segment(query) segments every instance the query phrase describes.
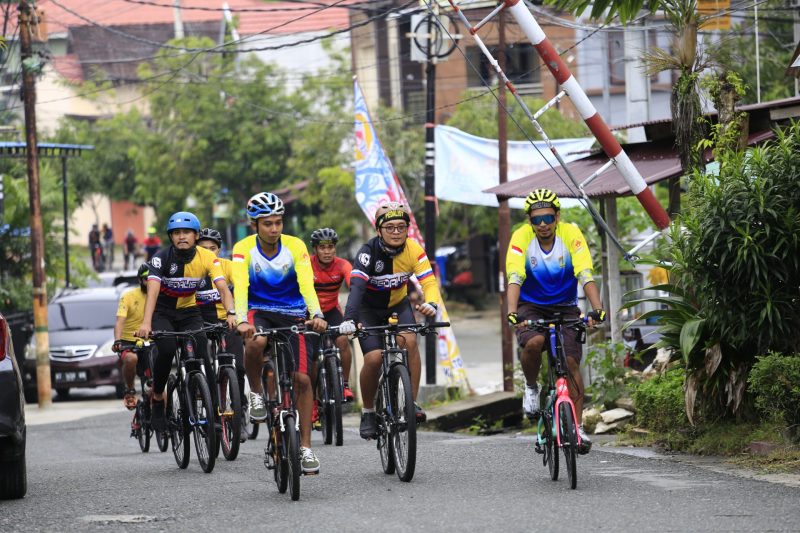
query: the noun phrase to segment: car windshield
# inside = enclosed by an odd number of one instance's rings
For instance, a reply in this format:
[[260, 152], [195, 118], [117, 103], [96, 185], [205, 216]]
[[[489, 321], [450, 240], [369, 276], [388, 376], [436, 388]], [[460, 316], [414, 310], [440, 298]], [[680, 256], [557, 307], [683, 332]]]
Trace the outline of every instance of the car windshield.
[[59, 302], [51, 303], [48, 308], [48, 326], [50, 331], [89, 329], [100, 329], [113, 328], [116, 319], [117, 301], [86, 301], [84, 302]]

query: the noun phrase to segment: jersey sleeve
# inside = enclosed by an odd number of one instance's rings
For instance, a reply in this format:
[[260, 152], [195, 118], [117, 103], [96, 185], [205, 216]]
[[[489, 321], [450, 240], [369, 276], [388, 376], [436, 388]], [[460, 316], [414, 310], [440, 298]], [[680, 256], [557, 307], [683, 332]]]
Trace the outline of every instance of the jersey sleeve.
[[235, 244], [232, 253], [232, 280], [234, 288], [234, 299], [237, 323], [247, 322], [248, 306], [249, 276], [249, 251], [246, 239]]
[[202, 259], [204, 267], [213, 284], [220, 280], [225, 280], [221, 265], [221, 260], [211, 252], [203, 248], [198, 247], [196, 252], [202, 254]]
[[348, 287], [350, 287], [351, 281], [352, 266], [348, 260], [341, 259], [341, 267], [342, 273], [344, 280]]
[[507, 284], [513, 284], [522, 285], [526, 278], [525, 250], [528, 248], [531, 238], [529, 226], [525, 226], [518, 229], [514, 232], [510, 241], [506, 259], [506, 268]]
[[147, 264], [149, 269], [148, 281], [153, 280], [161, 282], [163, 276], [162, 269], [167, 259], [168, 252], [168, 248], [161, 250], [153, 256]]
[[233, 282], [233, 265], [232, 261], [222, 258], [219, 259], [222, 272], [225, 279], [229, 286], [233, 285], [232, 280]]
[[311, 317], [322, 314], [318, 298], [314, 288], [314, 277], [310, 259], [305, 243], [299, 239], [295, 239], [291, 250], [294, 258], [295, 266], [300, 293], [302, 295]]
[[351, 320], [358, 321], [358, 313], [367, 284], [374, 259], [372, 255], [372, 251], [369, 246], [365, 244], [358, 251], [356, 255], [356, 259], [350, 273], [350, 291], [345, 309], [345, 320]]
[[[589, 281], [592, 281], [591, 277], [593, 269], [591, 254], [589, 250], [588, 245], [580, 229], [575, 225], [570, 223], [566, 225], [567, 231], [565, 235], [567, 239], [567, 244], [572, 260], [575, 278], [582, 279], [583, 284]], [[589, 279], [585, 279], [588, 273]]]
[[425, 302], [439, 303], [441, 299], [439, 292], [438, 283], [433, 272], [432, 266], [425, 252], [419, 244], [415, 241], [409, 240], [408, 244], [412, 249], [415, 262], [413, 269], [416, 276], [422, 287]]
[[127, 317], [129, 305], [127, 296], [129, 292], [124, 292], [121, 296], [119, 300], [117, 313], [116, 314], [117, 317]]

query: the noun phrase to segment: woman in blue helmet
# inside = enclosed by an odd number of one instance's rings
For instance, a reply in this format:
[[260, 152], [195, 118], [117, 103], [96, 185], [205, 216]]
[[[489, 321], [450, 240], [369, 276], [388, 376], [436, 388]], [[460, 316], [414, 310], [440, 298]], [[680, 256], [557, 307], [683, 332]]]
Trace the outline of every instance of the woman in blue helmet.
[[[236, 326], [233, 299], [217, 258], [214, 253], [195, 245], [201, 228], [196, 215], [186, 212], [177, 212], [170, 217], [166, 229], [172, 245], [158, 251], [148, 263], [150, 272], [147, 283], [147, 296], [142, 324], [136, 337], [147, 338], [152, 330], [184, 331], [202, 328], [204, 323], [195, 299], [195, 294], [201, 282], [208, 276], [217, 288], [228, 313], [228, 323], [232, 329]], [[167, 338], [157, 340], [157, 354], [154, 366], [152, 425], [155, 431], [164, 431], [166, 427], [164, 408], [164, 391], [176, 349], [176, 340]], [[196, 336], [195, 349], [198, 356], [204, 357], [208, 345], [204, 336]]]

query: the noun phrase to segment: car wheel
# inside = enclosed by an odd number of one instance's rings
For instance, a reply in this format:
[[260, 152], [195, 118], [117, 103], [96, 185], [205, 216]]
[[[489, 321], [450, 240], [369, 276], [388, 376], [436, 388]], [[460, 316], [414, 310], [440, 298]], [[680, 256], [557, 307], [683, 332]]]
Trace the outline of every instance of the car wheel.
[[22, 450], [22, 454], [13, 460], [0, 462], [0, 499], [18, 499], [24, 497], [27, 491], [27, 483], [26, 466], [24, 446], [25, 446], [23, 439]]
[[58, 397], [61, 398], [65, 398], [69, 397], [70, 389], [69, 387], [60, 387], [62, 388], [57, 388], [55, 389]]

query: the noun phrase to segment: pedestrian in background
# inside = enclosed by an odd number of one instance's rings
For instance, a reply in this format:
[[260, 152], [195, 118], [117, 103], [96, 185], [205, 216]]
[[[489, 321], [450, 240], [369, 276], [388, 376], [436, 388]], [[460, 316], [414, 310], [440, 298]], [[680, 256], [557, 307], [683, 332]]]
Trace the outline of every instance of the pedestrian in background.
[[113, 267], [114, 257], [114, 252], [113, 233], [111, 227], [107, 224], [103, 223], [102, 236], [105, 253], [107, 260], [109, 270]]
[[144, 247], [146, 255], [146, 261], [148, 261], [160, 250], [161, 244], [160, 238], [156, 235], [156, 231], [155, 227], [149, 227], [148, 230], [148, 235], [143, 242]]
[[124, 243], [124, 251], [125, 249], [124, 260], [125, 262], [124, 269], [132, 269], [135, 263], [137, 252], [138, 239], [136, 238], [131, 229], [128, 229]]

